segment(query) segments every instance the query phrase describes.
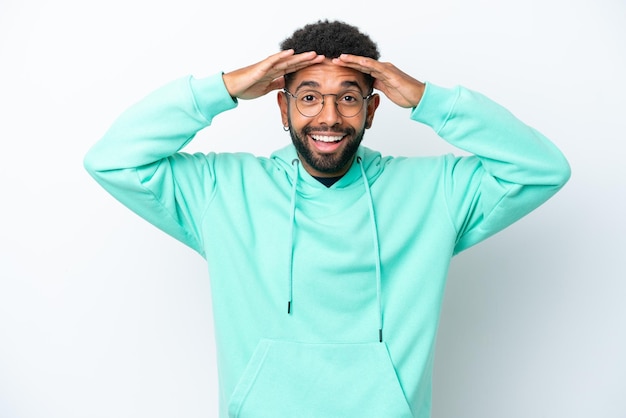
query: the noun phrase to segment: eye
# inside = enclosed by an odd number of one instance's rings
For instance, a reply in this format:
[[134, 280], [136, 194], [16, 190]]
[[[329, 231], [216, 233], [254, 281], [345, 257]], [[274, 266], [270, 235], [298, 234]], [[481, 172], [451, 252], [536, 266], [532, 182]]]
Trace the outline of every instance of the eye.
[[321, 100], [321, 99], [320, 95], [314, 92], [305, 92], [300, 95], [300, 101], [304, 104], [311, 105], [309, 104], [314, 104]]
[[347, 92], [343, 94], [339, 97], [339, 102], [346, 105], [352, 105], [360, 103], [361, 97], [358, 93], [354, 92]]

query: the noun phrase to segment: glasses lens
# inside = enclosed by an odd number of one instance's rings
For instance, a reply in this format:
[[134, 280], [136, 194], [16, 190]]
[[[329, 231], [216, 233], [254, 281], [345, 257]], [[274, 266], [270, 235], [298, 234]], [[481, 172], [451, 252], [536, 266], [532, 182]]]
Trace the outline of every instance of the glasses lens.
[[358, 114], [362, 107], [363, 102], [363, 98], [360, 92], [354, 91], [348, 91], [337, 96], [337, 109], [340, 114], [346, 117], [352, 117]]
[[352, 117], [357, 115], [361, 110], [363, 102], [363, 98], [359, 91], [348, 91], [338, 94], [329, 94], [323, 95], [319, 92], [311, 90], [298, 93], [296, 100], [296, 106], [300, 113], [307, 117], [312, 117], [316, 116], [322, 111], [325, 101], [325, 96], [334, 96], [337, 110], [343, 117]]
[[324, 99], [320, 92], [312, 91], [303, 91], [298, 94], [296, 101], [296, 105], [298, 109], [304, 116], [311, 117], [315, 116], [320, 113], [323, 107], [323, 103]]

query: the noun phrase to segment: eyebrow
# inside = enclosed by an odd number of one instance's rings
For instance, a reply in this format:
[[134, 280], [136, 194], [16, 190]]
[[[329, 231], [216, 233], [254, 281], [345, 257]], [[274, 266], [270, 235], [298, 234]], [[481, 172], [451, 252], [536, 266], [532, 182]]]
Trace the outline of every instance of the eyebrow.
[[[302, 88], [305, 87], [315, 88], [319, 88], [321, 86], [318, 82], [310, 80], [307, 80], [303, 81], [297, 86], [295, 90], [296, 92]], [[350, 87], [354, 87], [358, 88], [359, 91], [362, 91], [361, 87], [358, 82], [351, 80], [346, 80], [341, 83], [341, 86], [346, 88]]]

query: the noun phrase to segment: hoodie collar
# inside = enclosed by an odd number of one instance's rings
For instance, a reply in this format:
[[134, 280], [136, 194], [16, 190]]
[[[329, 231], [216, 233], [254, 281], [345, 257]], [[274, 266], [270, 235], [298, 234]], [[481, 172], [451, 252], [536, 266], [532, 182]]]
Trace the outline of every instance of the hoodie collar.
[[[356, 184], [361, 184], [362, 171], [356, 160], [360, 158], [367, 177], [370, 183], [381, 174], [382, 169], [380, 153], [362, 146], [360, 146], [349, 169], [343, 177], [330, 187], [330, 189], [337, 189], [350, 187]], [[301, 163], [296, 166], [292, 165], [292, 161], [299, 158], [296, 150], [292, 143], [287, 146], [274, 152], [271, 157], [287, 170], [290, 173], [297, 167], [299, 179], [299, 187], [310, 187], [314, 189], [329, 189], [308, 173]]]

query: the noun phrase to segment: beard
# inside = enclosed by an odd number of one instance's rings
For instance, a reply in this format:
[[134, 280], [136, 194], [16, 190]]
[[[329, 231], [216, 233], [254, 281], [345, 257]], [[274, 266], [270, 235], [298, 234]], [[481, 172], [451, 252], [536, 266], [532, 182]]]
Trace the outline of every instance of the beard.
[[[349, 127], [342, 130], [306, 127], [298, 134], [294, 128], [289, 118], [289, 130], [292, 141], [301, 159], [314, 169], [322, 173], [335, 175], [351, 163], [363, 139], [365, 128], [357, 133], [354, 129]], [[341, 141], [348, 141], [340, 152], [336, 154], [317, 154], [312, 148], [307, 140], [307, 136], [316, 132], [326, 132], [342, 134], [348, 136]]]

